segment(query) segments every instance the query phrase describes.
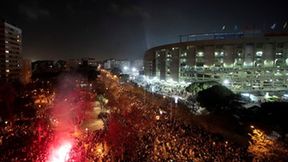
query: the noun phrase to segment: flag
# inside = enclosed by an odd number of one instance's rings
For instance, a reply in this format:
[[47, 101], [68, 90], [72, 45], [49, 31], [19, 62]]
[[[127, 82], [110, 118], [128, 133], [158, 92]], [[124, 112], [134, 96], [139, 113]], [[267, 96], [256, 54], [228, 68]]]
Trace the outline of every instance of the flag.
[[276, 23], [275, 23], [270, 27], [273, 31], [276, 27]]

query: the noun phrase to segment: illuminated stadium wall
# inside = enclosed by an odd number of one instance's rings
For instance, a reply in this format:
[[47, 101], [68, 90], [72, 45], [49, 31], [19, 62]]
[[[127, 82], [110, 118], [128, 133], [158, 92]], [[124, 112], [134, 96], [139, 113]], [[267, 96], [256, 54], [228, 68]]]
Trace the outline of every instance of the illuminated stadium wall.
[[287, 70], [288, 66], [288, 33], [274, 33], [266, 34], [258, 33], [254, 34], [240, 33], [215, 33], [211, 34], [192, 35], [193, 40], [160, 46], [149, 49], [145, 54], [144, 59], [145, 76], [156, 77], [161, 80], [187, 81], [204, 80], [214, 80], [218, 81], [229, 80], [229, 85], [234, 91], [249, 89], [254, 90], [261, 89], [278, 88], [283, 89], [287, 88], [287, 80], [288, 74]]

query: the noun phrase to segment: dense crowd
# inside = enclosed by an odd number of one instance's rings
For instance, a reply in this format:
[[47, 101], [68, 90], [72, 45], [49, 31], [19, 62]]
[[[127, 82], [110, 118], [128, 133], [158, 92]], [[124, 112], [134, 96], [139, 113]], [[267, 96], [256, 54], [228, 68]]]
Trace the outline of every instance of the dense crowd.
[[[69, 154], [69, 161], [173, 161], [252, 161], [255, 156], [247, 151], [248, 145], [241, 145], [219, 134], [212, 133], [196, 124], [182, 120], [183, 115], [179, 110], [179, 106], [173, 102], [173, 100], [154, 93], [150, 93], [140, 87], [127, 83], [121, 84], [116, 76], [112, 75], [108, 72], [103, 70], [100, 77], [95, 82], [95, 86], [82, 89], [80, 96], [74, 93], [63, 94], [59, 99], [52, 100], [55, 102], [63, 99], [65, 104], [68, 105], [69, 111], [77, 111], [73, 113], [73, 121], [75, 130], [70, 133], [73, 144]], [[42, 118], [36, 118], [27, 125], [16, 126], [16, 124], [8, 123], [1, 128], [0, 151], [2, 155], [0, 161], [47, 161], [49, 157], [51, 143], [57, 138], [57, 132], [55, 129], [54, 116], [50, 113], [54, 111], [40, 111], [43, 114], [35, 113]], [[104, 128], [99, 130], [90, 130], [82, 126], [84, 120], [93, 114], [91, 111], [91, 104], [85, 104], [83, 103], [94, 101], [100, 102], [102, 114], [97, 117], [104, 121]], [[39, 111], [44, 108], [55, 107], [55, 103], [50, 103], [50, 105], [36, 106]], [[85, 107], [87, 112], [78, 112], [80, 107]]]
[[[117, 100], [119, 105], [124, 105], [125, 109], [121, 111], [127, 111], [127, 109], [134, 111], [141, 108], [142, 115], [138, 115], [136, 119], [132, 121], [134, 126], [138, 124], [137, 122], [147, 121], [141, 127], [137, 128], [138, 143], [137, 154], [137, 159], [131, 159], [134, 161], [166, 161], [170, 160], [175, 161], [187, 161], [191, 160], [198, 161], [247, 161], [251, 160], [251, 155], [247, 152], [247, 148], [226, 140], [221, 135], [213, 134], [198, 126], [185, 123], [180, 120], [173, 117], [171, 119], [171, 107], [175, 109], [174, 105], [168, 100], [162, 99], [162, 97], [156, 96], [149, 93], [144, 95], [144, 99], [142, 93], [146, 93], [139, 89], [126, 85], [121, 85], [126, 87], [121, 90], [116, 87], [119, 87], [114, 85], [115, 89], [110, 89], [109, 92], [115, 94], [121, 93], [120, 100]], [[109, 84], [117, 84], [117, 80], [115, 82]], [[125, 104], [126, 100], [131, 101]], [[128, 159], [132, 157], [128, 155]], [[129, 117], [124, 119], [129, 120]], [[134, 104], [138, 106], [133, 107]], [[106, 80], [110, 78], [105, 78]]]

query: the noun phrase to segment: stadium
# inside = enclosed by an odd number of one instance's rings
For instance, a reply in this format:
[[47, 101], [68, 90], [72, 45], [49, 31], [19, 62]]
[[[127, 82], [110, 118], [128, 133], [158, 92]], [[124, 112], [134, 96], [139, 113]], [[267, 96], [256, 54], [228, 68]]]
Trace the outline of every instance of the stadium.
[[227, 33], [211, 33], [199, 34], [181, 35], [178, 43], [176, 43], [158, 46], [147, 50], [144, 57], [144, 71], [146, 76], [157, 79], [162, 80], [180, 82], [209, 81], [213, 80], [222, 83], [234, 91], [238, 92], [257, 91], [280, 91], [287, 90], [288, 80], [288, 33], [263, 33], [258, 31]]

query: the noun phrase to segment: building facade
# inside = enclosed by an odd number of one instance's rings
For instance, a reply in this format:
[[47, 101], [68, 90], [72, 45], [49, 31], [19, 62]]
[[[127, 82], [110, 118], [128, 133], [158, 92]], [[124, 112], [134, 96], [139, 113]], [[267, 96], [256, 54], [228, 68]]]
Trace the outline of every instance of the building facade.
[[16, 80], [20, 79], [21, 75], [20, 65], [22, 49], [22, 30], [14, 26], [3, 21], [1, 21], [0, 24], [0, 80], [5, 80], [7, 81], [12, 80]]
[[104, 68], [106, 69], [110, 69], [117, 68], [121, 70], [122, 72], [124, 69], [124, 67], [130, 67], [130, 61], [128, 60], [120, 60], [112, 59], [108, 59], [104, 61]]
[[239, 91], [250, 89], [250, 90], [271, 89], [287, 89], [288, 81], [288, 33], [268, 33], [264, 34], [260, 32], [246, 33], [241, 32], [237, 33], [218, 33], [194, 35], [189, 35], [190, 40], [188, 41], [171, 44], [155, 47], [146, 51], [144, 58], [144, 72], [146, 76], [155, 77], [161, 80], [188, 81], [191, 82], [199, 80], [215, 80], [219, 82], [225, 82], [232, 90]]

